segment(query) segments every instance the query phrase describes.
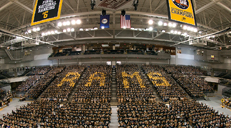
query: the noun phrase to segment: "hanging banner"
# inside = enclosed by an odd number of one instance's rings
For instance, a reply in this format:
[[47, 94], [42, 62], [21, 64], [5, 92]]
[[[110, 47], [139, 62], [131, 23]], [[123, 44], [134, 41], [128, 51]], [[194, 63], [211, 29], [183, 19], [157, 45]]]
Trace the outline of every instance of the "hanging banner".
[[108, 28], [109, 28], [110, 19], [110, 15], [103, 15], [105, 16], [101, 15], [100, 16], [100, 27], [101, 29]]
[[197, 26], [195, 14], [193, 5], [192, 0], [167, 0], [168, 12], [169, 20], [176, 21], [183, 23], [185, 23], [191, 25]]
[[60, 17], [62, 5], [63, 0], [36, 0], [36, 2], [34, 8], [31, 24], [32, 25], [36, 25], [41, 23], [48, 22], [50, 21], [59, 19]]

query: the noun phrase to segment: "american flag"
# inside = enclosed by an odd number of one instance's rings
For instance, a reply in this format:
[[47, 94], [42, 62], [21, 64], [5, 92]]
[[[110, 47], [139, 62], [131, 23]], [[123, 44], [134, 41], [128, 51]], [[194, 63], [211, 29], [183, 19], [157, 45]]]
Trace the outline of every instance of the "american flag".
[[121, 15], [120, 19], [121, 17], [121, 28], [131, 28], [130, 15], [124, 15], [126, 16]]

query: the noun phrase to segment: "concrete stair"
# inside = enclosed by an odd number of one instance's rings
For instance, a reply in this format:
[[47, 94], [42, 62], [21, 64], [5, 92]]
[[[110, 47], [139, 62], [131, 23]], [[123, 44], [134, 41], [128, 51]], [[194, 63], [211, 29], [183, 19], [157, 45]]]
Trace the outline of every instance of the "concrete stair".
[[115, 105], [116, 107], [117, 103], [117, 93], [116, 95], [117, 91], [116, 78], [116, 68], [112, 68], [112, 81], [111, 94], [111, 105]]

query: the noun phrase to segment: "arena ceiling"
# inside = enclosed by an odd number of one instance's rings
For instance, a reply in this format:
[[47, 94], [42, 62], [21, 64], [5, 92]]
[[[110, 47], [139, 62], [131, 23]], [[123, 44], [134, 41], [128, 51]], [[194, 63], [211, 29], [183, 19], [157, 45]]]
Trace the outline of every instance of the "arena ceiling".
[[[34, 26], [30, 26], [35, 0], [0, 0], [0, 30], [14, 34], [23, 35], [29, 40], [23, 45], [37, 43], [43, 44], [44, 43], [54, 45], [52, 44], [68, 41], [89, 41], [93, 42], [98, 40], [107, 42], [112, 39], [120, 41], [123, 39], [131, 42], [133, 40], [151, 41], [170, 42], [172, 44], [186, 43], [184, 41], [188, 44], [187, 40], [223, 30], [224, 29], [231, 26], [231, 0], [193, 0], [196, 16], [198, 33], [194, 33], [188, 32], [188, 34], [193, 36], [191, 38], [180, 35], [171, 35], [169, 32], [174, 29], [156, 25], [159, 21], [168, 22], [168, 16], [166, 0], [139, 0], [137, 11], [135, 11], [133, 7], [125, 9], [127, 14], [131, 14], [131, 23], [133, 28], [137, 28], [137, 31], [123, 30], [120, 27], [120, 10], [110, 11], [112, 10], [107, 10], [107, 14], [111, 14], [111, 29], [103, 30], [98, 29], [94, 31], [86, 31], [80, 32], [80, 29], [85, 29], [99, 27], [99, 15], [101, 14], [102, 8], [95, 7], [93, 11], [91, 8], [91, 0], [64, 0], [60, 20], [44, 23], [37, 26], [40, 27], [40, 32], [28, 34], [28, 30], [32, 30]], [[198, 45], [208, 47], [226, 47], [230, 45], [230, 34], [226, 33], [225, 35], [221, 35], [203, 40], [198, 40], [196, 41]], [[73, 19], [81, 19], [82, 23], [80, 26], [73, 26], [75, 33], [62, 33], [65, 28], [61, 27], [57, 27], [58, 22], [60, 22]], [[140, 27], [145, 29], [149, 27], [148, 22], [149, 19], [154, 19], [153, 32], [147, 32], [142, 30], [138, 31]], [[10, 35], [4, 34], [6, 35], [1, 37], [1, 43], [7, 45], [12, 38]], [[60, 31], [61, 33], [44, 37], [41, 36], [42, 32], [50, 31]], [[182, 25], [178, 24], [174, 31], [182, 30]], [[215, 45], [204, 44], [206, 40]]]

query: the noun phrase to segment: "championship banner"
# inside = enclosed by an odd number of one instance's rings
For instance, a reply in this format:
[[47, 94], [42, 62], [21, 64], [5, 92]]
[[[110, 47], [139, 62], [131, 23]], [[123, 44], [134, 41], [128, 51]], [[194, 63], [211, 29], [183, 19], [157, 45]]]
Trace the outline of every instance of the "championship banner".
[[110, 15], [103, 15], [105, 16], [101, 15], [100, 16], [100, 27], [101, 29], [108, 28], [109, 28]]
[[192, 0], [167, 0], [168, 12], [169, 20], [176, 21], [183, 23], [185, 23], [191, 25], [197, 26], [195, 14], [193, 5]]
[[32, 25], [36, 25], [41, 23], [48, 22], [50, 21], [59, 19], [60, 17], [62, 5], [63, 0], [36, 0], [36, 2], [34, 8], [31, 24]]

